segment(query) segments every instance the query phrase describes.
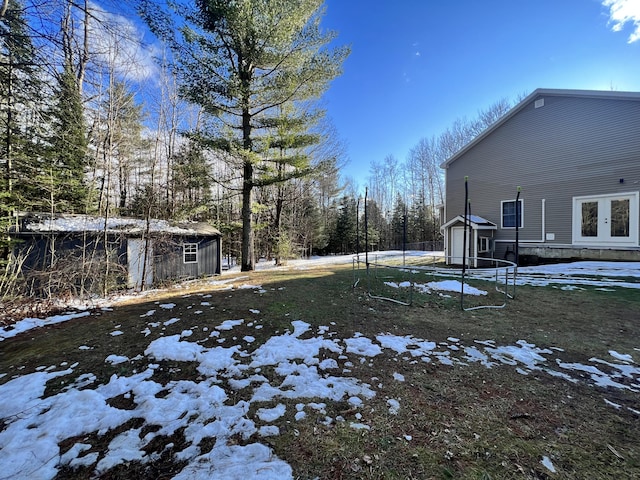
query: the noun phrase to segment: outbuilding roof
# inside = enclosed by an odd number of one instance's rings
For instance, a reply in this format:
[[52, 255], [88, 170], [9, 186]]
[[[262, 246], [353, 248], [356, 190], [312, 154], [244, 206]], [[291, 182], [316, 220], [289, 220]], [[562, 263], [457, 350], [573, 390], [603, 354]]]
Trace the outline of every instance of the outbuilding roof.
[[[482, 230], [493, 230], [497, 229], [497, 225], [494, 223], [482, 217], [475, 215], [468, 215], [466, 223], [471, 225], [473, 229]], [[441, 230], [443, 230], [454, 224], [459, 223], [464, 223], [464, 215], [458, 215], [441, 226]]]
[[[116, 217], [108, 218], [83, 215], [70, 215], [30, 215], [22, 219], [22, 232], [44, 233], [61, 232], [94, 232], [121, 233], [139, 235], [147, 230], [147, 221], [143, 219]], [[149, 232], [179, 235], [220, 236], [221, 232], [206, 222], [191, 222], [171, 223], [165, 220], [151, 219], [148, 226]]]

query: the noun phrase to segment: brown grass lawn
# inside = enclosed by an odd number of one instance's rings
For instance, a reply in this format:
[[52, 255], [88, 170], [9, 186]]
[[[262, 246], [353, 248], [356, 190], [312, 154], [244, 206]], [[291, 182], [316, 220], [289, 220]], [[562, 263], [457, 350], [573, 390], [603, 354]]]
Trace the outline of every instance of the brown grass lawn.
[[[293, 418], [298, 400], [284, 400], [252, 406], [250, 412], [284, 402], [288, 412], [273, 423], [281, 429], [277, 436], [247, 440], [269, 445], [277, 456], [291, 465], [295, 479], [324, 479], [625, 479], [640, 478], [640, 392], [630, 389], [595, 386], [586, 372], [569, 371], [576, 383], [540, 370], [521, 372], [514, 365], [497, 364], [489, 368], [478, 363], [464, 362], [456, 346], [482, 346], [475, 341], [494, 341], [497, 346], [515, 345], [519, 339], [551, 351], [544, 366], [561, 372], [557, 362], [591, 364], [593, 358], [614, 362], [610, 350], [640, 358], [640, 293], [631, 289], [566, 291], [550, 287], [520, 287], [505, 309], [461, 311], [458, 298], [415, 294], [412, 307], [368, 297], [365, 280], [354, 289], [352, 268], [333, 266], [304, 271], [284, 270], [256, 272], [230, 283], [236, 286], [246, 283], [264, 286], [264, 294], [254, 289], [219, 290], [203, 281], [117, 306], [109, 311], [97, 311], [91, 316], [31, 331], [0, 343], [0, 384], [44, 366], [79, 363], [72, 374], [50, 381], [45, 395], [57, 394], [85, 372], [97, 376], [93, 386], [107, 383], [113, 374], [127, 376], [151, 363], [146, 357], [113, 366], [104, 361], [110, 353], [135, 358], [159, 335], [173, 335], [191, 327], [190, 341], [208, 342], [204, 328], [231, 319], [248, 319], [225, 334], [229, 343], [249, 335], [255, 337], [252, 350], [274, 335], [291, 329], [292, 320], [303, 320], [313, 326], [307, 336], [317, 335], [317, 327], [328, 325], [335, 338], [346, 339], [358, 334], [375, 340], [377, 334], [407, 335], [438, 343], [438, 350], [459, 361], [452, 365], [441, 364], [434, 355], [429, 362], [387, 349], [375, 357], [348, 356], [348, 363], [334, 355], [341, 367], [348, 366], [348, 375], [370, 385], [377, 394], [356, 409], [346, 401], [315, 400], [326, 403], [325, 413], [310, 414], [299, 422]], [[179, 431], [170, 438], [156, 438], [149, 449], [164, 453], [148, 464], [128, 462], [107, 472], [100, 478], [171, 478], [183, 468], [164, 447], [171, 442], [178, 448], [184, 440]], [[153, 379], [163, 384], [182, 379], [197, 381], [200, 375], [190, 362], [162, 362]], [[179, 317], [182, 321], [141, 335], [150, 318], [141, 316], [155, 308], [155, 323]], [[111, 431], [99, 437], [96, 432], [81, 440], [93, 444], [92, 451], [104, 449], [118, 432]], [[61, 468], [57, 478], [92, 478], [92, 468]], [[231, 402], [251, 398], [250, 389], [227, 391]], [[113, 398], [111, 405], [130, 409], [127, 398]], [[252, 317], [259, 317], [264, 327], [260, 331], [247, 325]], [[389, 413], [389, 398], [401, 404], [397, 414]], [[68, 439], [59, 444], [63, 453], [79, 439]], [[158, 309], [158, 302], [176, 303], [172, 310]], [[541, 463], [546, 456], [556, 469], [555, 474]], [[630, 386], [638, 384], [638, 376], [620, 380]], [[366, 424], [370, 429], [354, 430], [350, 422]], [[197, 314], [194, 304], [205, 300], [208, 304]], [[215, 440], [206, 438], [200, 446], [204, 450]], [[262, 375], [276, 377], [274, 370], [265, 368]], [[327, 416], [346, 420], [326, 424]], [[125, 333], [119, 336], [109, 335], [116, 329]], [[155, 426], [147, 424], [142, 431], [152, 431]]]

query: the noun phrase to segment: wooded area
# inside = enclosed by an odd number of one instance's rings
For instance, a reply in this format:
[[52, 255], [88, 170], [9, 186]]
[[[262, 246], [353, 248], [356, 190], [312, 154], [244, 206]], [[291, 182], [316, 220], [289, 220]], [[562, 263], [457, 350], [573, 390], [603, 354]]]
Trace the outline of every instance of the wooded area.
[[[252, 270], [258, 257], [281, 263], [288, 258], [314, 254], [343, 254], [364, 250], [364, 188], [340, 176], [340, 167], [348, 161], [342, 140], [318, 102], [340, 72], [350, 49], [335, 45], [338, 33], [321, 30], [322, 0], [204, 0], [176, 5], [142, 0], [131, 3], [103, 2], [101, 8], [87, 0], [4, 0], [0, 13], [0, 252], [2, 293], [20, 292], [21, 260], [12, 256], [11, 230], [22, 213], [78, 214], [208, 222], [223, 233], [223, 254], [240, 262], [243, 270]], [[422, 249], [440, 248], [438, 208], [443, 202], [443, 178], [438, 165], [508, 109], [509, 102], [502, 100], [472, 121], [460, 120], [442, 134], [418, 140], [405, 162], [394, 158], [372, 159], [368, 184], [368, 249], [402, 248], [403, 243]], [[51, 266], [55, 266], [55, 252], [51, 252]], [[150, 42], [149, 31], [157, 36]]]

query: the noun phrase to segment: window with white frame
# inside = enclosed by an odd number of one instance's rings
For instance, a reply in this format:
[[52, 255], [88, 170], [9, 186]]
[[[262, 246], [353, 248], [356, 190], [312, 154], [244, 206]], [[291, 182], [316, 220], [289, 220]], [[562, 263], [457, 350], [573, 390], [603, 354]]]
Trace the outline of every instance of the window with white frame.
[[490, 249], [490, 238], [481, 236], [479, 237], [478, 238], [478, 251], [479, 253], [488, 252]]
[[185, 264], [192, 263], [198, 263], [198, 243], [184, 243], [183, 246], [183, 261]]
[[502, 228], [505, 229], [516, 228], [516, 219], [518, 219], [518, 228], [523, 228], [523, 200], [519, 199], [516, 206], [516, 200], [501, 201], [501, 214]]

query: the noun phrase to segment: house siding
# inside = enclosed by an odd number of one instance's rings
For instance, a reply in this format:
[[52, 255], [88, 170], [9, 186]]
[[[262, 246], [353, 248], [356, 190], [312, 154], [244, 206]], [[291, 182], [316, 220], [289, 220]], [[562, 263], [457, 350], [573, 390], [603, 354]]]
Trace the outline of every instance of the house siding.
[[[542, 209], [543, 199], [546, 209], [544, 233], [553, 234], [555, 239], [546, 241], [545, 245], [570, 245], [572, 241], [572, 219], [573, 197], [577, 196], [622, 193], [640, 190], [640, 99], [589, 98], [574, 96], [559, 96], [543, 93], [532, 97], [528, 103], [477, 143], [461, 154], [446, 166], [446, 221], [464, 213], [464, 177], [468, 177], [469, 198], [472, 212], [497, 224], [495, 257], [503, 258], [507, 241], [515, 241], [515, 229], [502, 229], [500, 201], [515, 199], [519, 185], [523, 202], [523, 227], [519, 232], [520, 243], [543, 241]], [[534, 104], [537, 99], [544, 99], [544, 106], [535, 109]]]

